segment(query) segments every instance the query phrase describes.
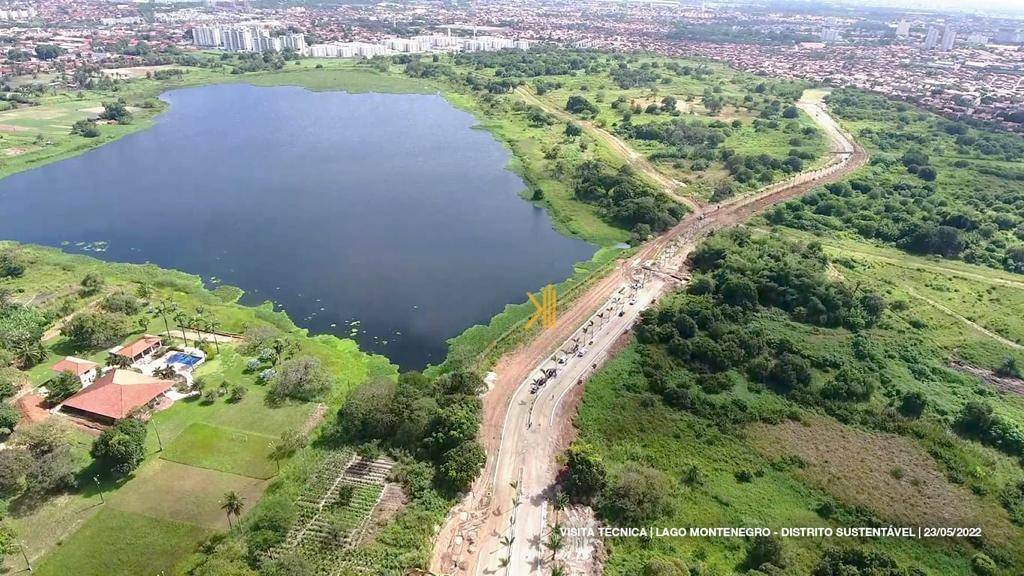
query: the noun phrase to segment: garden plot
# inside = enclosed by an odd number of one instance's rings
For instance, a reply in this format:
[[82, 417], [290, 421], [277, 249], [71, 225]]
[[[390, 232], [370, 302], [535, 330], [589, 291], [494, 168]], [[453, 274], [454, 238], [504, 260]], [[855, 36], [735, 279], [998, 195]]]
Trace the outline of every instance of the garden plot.
[[313, 564], [318, 574], [340, 574], [349, 564], [346, 553], [359, 542], [360, 536], [379, 501], [393, 463], [388, 459], [365, 460], [347, 451], [338, 451], [330, 454], [304, 488], [297, 501], [298, 517], [283, 545], [269, 552], [268, 557], [276, 557], [293, 549]]

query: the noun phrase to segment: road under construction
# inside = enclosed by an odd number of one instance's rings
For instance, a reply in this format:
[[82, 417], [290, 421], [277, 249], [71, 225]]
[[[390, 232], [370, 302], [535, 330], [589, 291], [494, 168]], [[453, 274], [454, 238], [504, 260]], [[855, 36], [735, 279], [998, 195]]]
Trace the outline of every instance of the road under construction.
[[[827, 135], [832, 153], [825, 164], [753, 193], [706, 206], [688, 202], [693, 211], [670, 230], [648, 242], [560, 312], [557, 325], [498, 360], [494, 368], [497, 378], [483, 398], [483, 421], [480, 438], [488, 453], [486, 468], [462, 501], [452, 510], [437, 536], [431, 562], [432, 573], [459, 576], [486, 574], [509, 576], [550, 574], [549, 552], [542, 543], [550, 529], [558, 456], [574, 436], [572, 419], [586, 379], [614, 355], [619, 342], [639, 318], [642, 311], [655, 304], [661, 296], [688, 282], [686, 262], [691, 251], [711, 232], [740, 224], [772, 205], [804, 194], [815, 186], [838, 180], [867, 163], [867, 155], [828, 114], [820, 92], [808, 91], [798, 104]], [[631, 149], [613, 135], [604, 131], [599, 137], [616, 139], [616, 148]], [[531, 103], [544, 106], [550, 113], [561, 112], [533, 96]], [[645, 161], [636, 167], [644, 174], [655, 168]], [[664, 176], [653, 181], [664, 183]]]

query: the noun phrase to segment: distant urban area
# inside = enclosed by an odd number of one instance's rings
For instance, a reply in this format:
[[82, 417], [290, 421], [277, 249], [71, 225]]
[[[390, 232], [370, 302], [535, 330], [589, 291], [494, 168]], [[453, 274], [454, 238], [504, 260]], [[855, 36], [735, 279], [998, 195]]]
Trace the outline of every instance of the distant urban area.
[[57, 0], [4, 5], [0, 12], [6, 56], [0, 71], [6, 78], [27, 76], [46, 85], [71, 83], [76, 67], [109, 69], [171, 63], [198, 50], [293, 53], [310, 57], [367, 58], [413, 53], [523, 49], [542, 44], [710, 58], [759, 75], [808, 80], [836, 87], [857, 87], [924, 106], [949, 117], [978, 119], [1018, 131], [1024, 124], [1024, 26], [1019, 20], [969, 14], [935, 14], [878, 9], [849, 15], [838, 9], [797, 12], [774, 8], [742, 7], [690, 2], [532, 2], [511, 4], [489, 0], [465, 5], [442, 2], [321, 6], [292, 3], [270, 6], [247, 2], [161, 3], [116, 3], [99, 0]]

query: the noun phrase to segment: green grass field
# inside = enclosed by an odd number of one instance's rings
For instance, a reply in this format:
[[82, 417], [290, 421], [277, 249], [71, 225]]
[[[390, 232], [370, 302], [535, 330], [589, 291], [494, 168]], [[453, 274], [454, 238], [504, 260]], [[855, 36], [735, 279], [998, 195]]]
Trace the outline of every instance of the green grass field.
[[173, 522], [106, 508], [89, 520], [76, 534], [75, 538], [64, 543], [34, 567], [34, 574], [45, 576], [66, 576], [70, 574], [95, 575], [158, 576], [167, 574], [205, 538], [209, 535], [208, 531], [188, 524]]
[[[166, 521], [189, 524], [212, 531], [226, 530], [228, 526], [226, 515], [220, 508], [225, 493], [234, 491], [242, 497], [248, 511], [261, 497], [268, 482], [259, 479], [161, 460], [157, 460], [142, 469], [130, 482], [109, 496], [109, 506], [122, 511]], [[76, 533], [72, 539], [89, 538], [88, 534]]]
[[201, 468], [231, 473], [258, 479], [268, 479], [274, 474], [276, 467], [269, 459], [276, 438], [268, 435], [225, 428], [200, 422], [196, 422], [189, 425], [160, 455], [161, 459]]

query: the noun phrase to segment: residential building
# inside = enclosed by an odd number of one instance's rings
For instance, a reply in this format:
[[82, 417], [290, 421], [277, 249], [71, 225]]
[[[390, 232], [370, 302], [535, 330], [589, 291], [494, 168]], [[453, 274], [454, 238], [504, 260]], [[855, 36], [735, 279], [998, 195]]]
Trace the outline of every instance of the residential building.
[[83, 386], [88, 386], [94, 381], [98, 373], [99, 365], [95, 362], [71, 356], [68, 356], [58, 362], [51, 367], [51, 370], [57, 375], [64, 373], [70, 373], [77, 377], [81, 382]]
[[225, 49], [229, 51], [244, 52], [253, 51], [254, 47], [253, 31], [249, 28], [221, 28], [222, 43]]
[[939, 39], [939, 30], [931, 25], [928, 29], [924, 43], [924, 50], [931, 50], [935, 48], [938, 43]]
[[274, 37], [264, 30], [258, 30], [253, 34], [252, 41], [252, 50], [257, 52], [274, 51], [280, 51], [282, 47], [281, 41], [278, 37]]
[[307, 46], [305, 40], [304, 34], [299, 33], [297, 34], [287, 34], [281, 37], [280, 37], [282, 49], [291, 49], [300, 53], [305, 53]]
[[950, 24], [946, 24], [942, 37], [941, 47], [942, 51], [946, 52], [951, 51], [954, 47], [957, 33]]
[[193, 42], [196, 46], [207, 47], [219, 47], [222, 43], [222, 37], [220, 28], [212, 27], [194, 27], [192, 30]]
[[92, 385], [83, 389], [63, 402], [60, 410], [104, 424], [110, 424], [127, 417], [135, 411], [148, 406], [174, 386], [174, 382], [144, 375], [130, 370], [118, 369], [111, 369], [98, 378]]
[[1022, 35], [1019, 30], [1010, 28], [1005, 28], [999, 30], [996, 36], [996, 43], [1001, 44], [1018, 44], [1022, 43]]
[[910, 24], [906, 19], [901, 19], [898, 23], [896, 29], [896, 36], [900, 38], [905, 38], [909, 36], [910, 32]]
[[134, 363], [147, 358], [162, 347], [163, 343], [160, 337], [147, 334], [128, 344], [111, 349], [109, 352], [111, 356], [127, 359]]

